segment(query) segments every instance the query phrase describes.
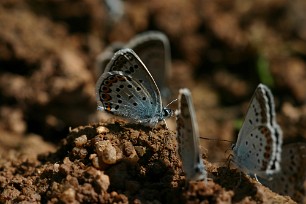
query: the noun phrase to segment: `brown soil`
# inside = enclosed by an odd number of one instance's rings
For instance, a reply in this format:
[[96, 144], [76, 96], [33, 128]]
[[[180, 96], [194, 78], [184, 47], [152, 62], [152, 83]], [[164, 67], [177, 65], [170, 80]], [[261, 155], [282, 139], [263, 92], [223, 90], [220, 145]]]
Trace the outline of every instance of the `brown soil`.
[[186, 184], [176, 150], [175, 130], [173, 119], [168, 121], [169, 131], [162, 124], [152, 129], [112, 119], [102, 123], [105, 115], [96, 111], [94, 88], [97, 77], [95, 73], [95, 58], [110, 43], [117, 41], [126, 42], [136, 34], [148, 30], [160, 30], [170, 38], [172, 56], [172, 78], [168, 80], [175, 99], [179, 88], [187, 87], [192, 90], [201, 136], [217, 139], [226, 139], [234, 142], [250, 98], [258, 83], [263, 82], [270, 86], [275, 97], [277, 116], [284, 134], [285, 141], [306, 141], [306, 29], [305, 0], [293, 1], [276, 0], [270, 1], [204, 1], [200, 0], [182, 1], [170, 0], [166, 1], [154, 0], [150, 1], [126, 0], [124, 17], [112, 19], [104, 2], [96, 0], [59, 1], [53, 0], [3, 0], [0, 5], [0, 202], [12, 202], [71, 203], [81, 202], [122, 203], [229, 203], [292, 203], [291, 198], [278, 195], [236, 170], [227, 167], [227, 159], [232, 143], [202, 140], [201, 145], [203, 156], [209, 175], [208, 183], [202, 182]]
[[2, 191], [1, 202], [12, 201], [16, 202], [27, 201], [31, 202], [68, 203], [84, 202], [89, 203], [145, 203], [149, 202], [158, 203], [197, 203], [201, 202], [216, 203], [247, 202], [287, 202], [295, 203], [288, 197], [283, 197], [276, 194], [235, 170], [231, 170], [226, 167], [217, 168], [210, 163], [205, 162], [208, 170], [210, 179], [206, 182], [191, 183], [186, 185], [176, 150], [177, 144], [174, 131], [165, 130], [164, 125], [153, 129], [137, 125], [133, 125], [117, 121], [112, 122], [95, 124], [86, 126], [81, 126], [70, 131], [67, 137], [63, 139], [55, 152], [38, 156], [38, 158], [25, 157], [4, 157], [1, 164], [2, 170], [0, 178]]

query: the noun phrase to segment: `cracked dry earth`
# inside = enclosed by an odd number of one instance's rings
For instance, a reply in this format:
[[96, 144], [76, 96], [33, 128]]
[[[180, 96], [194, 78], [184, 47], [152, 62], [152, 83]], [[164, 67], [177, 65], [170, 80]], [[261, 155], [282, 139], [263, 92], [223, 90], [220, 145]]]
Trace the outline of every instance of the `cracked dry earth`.
[[9, 156], [0, 163], [0, 186], [2, 193], [0, 199], [1, 203], [9, 202], [54, 203], [296, 203], [288, 197], [284, 197], [274, 193], [254, 180], [246, 176], [235, 169], [229, 169], [226, 164], [219, 167], [206, 161], [206, 156], [202, 155], [208, 172], [208, 181], [185, 183], [185, 178], [181, 168], [181, 163], [176, 151], [177, 145], [175, 132], [166, 129], [164, 125], [159, 125], [153, 129], [137, 125], [125, 123], [124, 121], [112, 119], [107, 122], [78, 127], [70, 130], [68, 135], [52, 153], [45, 153], [30, 157], [18, 154]]

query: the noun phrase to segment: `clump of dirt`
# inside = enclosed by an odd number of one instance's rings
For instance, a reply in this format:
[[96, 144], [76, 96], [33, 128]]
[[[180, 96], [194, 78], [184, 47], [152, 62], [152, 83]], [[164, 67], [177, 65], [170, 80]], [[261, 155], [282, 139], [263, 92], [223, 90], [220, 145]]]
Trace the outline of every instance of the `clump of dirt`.
[[149, 202], [160, 203], [216, 203], [247, 202], [289, 202], [294, 203], [290, 198], [279, 196], [243, 174], [225, 167], [217, 167], [206, 161], [205, 162], [209, 176], [208, 181], [192, 182], [187, 185], [181, 167], [181, 163], [176, 150], [177, 144], [175, 132], [166, 129], [164, 125], [160, 125], [153, 129], [139, 125], [129, 124], [119, 120], [113, 120], [108, 122], [79, 127], [71, 130], [67, 137], [63, 139], [55, 152], [40, 155], [36, 158], [28, 158], [9, 160], [0, 164], [1, 195], [0, 202], [10, 201], [17, 202], [27, 201], [31, 202], [68, 203], [82, 202], [117, 203], [145, 203]]

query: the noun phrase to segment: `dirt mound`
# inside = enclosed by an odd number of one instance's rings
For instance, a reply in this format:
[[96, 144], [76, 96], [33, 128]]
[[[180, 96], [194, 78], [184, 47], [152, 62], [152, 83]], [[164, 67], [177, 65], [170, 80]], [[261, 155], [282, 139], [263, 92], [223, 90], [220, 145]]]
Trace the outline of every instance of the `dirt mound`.
[[209, 203], [256, 202], [294, 202], [287, 197], [279, 196], [243, 174], [225, 167], [218, 168], [205, 160], [209, 177], [208, 181], [194, 182], [187, 185], [181, 168], [181, 164], [176, 151], [177, 143], [174, 131], [167, 130], [161, 125], [153, 129], [137, 125], [133, 125], [118, 121], [110, 123], [102, 123], [79, 127], [71, 130], [67, 137], [62, 140], [57, 150], [53, 153], [43, 154], [36, 158], [29, 159], [16, 157], [13, 161], [9, 161], [1, 163], [1, 202], [9, 201], [18, 202], [27, 201], [31, 202], [70, 203], [80, 202], [101, 203], [146, 203], [150, 202], [157, 203], [198, 203], [205, 202]]

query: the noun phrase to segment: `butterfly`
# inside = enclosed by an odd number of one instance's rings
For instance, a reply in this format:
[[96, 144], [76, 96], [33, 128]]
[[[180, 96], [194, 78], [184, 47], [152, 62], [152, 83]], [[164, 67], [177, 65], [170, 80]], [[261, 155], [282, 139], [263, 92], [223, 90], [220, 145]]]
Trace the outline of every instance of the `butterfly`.
[[153, 127], [160, 121], [164, 120], [164, 119], [173, 115], [173, 111], [171, 109], [163, 107], [160, 92], [151, 74], [141, 60], [133, 50], [127, 48], [117, 51], [114, 56], [108, 64], [103, 74], [101, 75], [96, 84], [96, 97], [98, 105], [98, 109], [103, 110], [114, 115], [123, 117], [144, 125]]
[[233, 148], [233, 160], [236, 165], [246, 173], [253, 174], [257, 179], [257, 175], [264, 178], [267, 178], [280, 170], [281, 151], [282, 139], [282, 132], [276, 121], [275, 110], [273, 96], [268, 87], [262, 84], [259, 84], [252, 98], [244, 121], [239, 133], [237, 141]]
[[207, 178], [207, 173], [204, 165], [200, 155], [199, 144], [199, 134], [197, 122], [192, 100], [191, 94], [188, 88], [179, 90], [179, 95], [178, 99], [179, 105], [177, 113], [176, 111], [177, 130], [178, 148], [178, 152], [181, 158], [182, 162], [183, 169], [186, 176], [186, 180], [190, 181], [193, 180], [202, 180]]
[[303, 185], [306, 180], [306, 143], [298, 142], [296, 143], [292, 143], [284, 145], [282, 149], [282, 159], [280, 165], [281, 165], [281, 169], [278, 173], [274, 174], [271, 180], [260, 179], [260, 182], [264, 185], [268, 187], [272, 190], [282, 195], [288, 195], [294, 199], [299, 202], [302, 200], [303, 190]]
[[170, 78], [171, 72], [171, 57], [170, 46], [168, 38], [163, 33], [156, 31], [148, 31], [137, 35], [133, 38], [126, 44], [119, 42], [115, 42], [105, 49], [105, 51], [98, 56], [96, 62], [96, 66], [97, 74], [99, 75], [103, 73], [107, 65], [110, 61], [114, 53], [120, 49], [125, 48], [129, 48], [133, 50], [140, 58], [146, 66], [154, 78], [157, 85], [160, 89], [162, 98], [163, 99], [168, 102], [171, 94], [166, 81]]

